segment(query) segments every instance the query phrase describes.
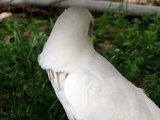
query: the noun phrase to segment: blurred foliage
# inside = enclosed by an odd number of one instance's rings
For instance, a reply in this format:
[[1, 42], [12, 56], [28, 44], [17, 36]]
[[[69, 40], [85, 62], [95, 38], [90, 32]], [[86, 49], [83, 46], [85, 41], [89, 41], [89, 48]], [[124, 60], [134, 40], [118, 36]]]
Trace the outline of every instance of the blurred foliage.
[[[47, 75], [39, 66], [37, 60], [38, 55], [41, 51], [44, 43], [47, 39], [51, 30], [53, 25], [51, 23], [50, 19], [46, 20], [29, 18], [25, 18], [21, 19], [13, 17], [6, 19], [0, 23], [0, 119], [5, 120], [26, 120], [38, 120], [36, 119], [45, 120], [49, 120], [53, 119], [60, 120], [66, 120], [66, 116], [63, 110], [54, 93], [51, 85], [47, 77]], [[160, 20], [152, 16], [145, 16], [141, 19], [137, 18], [126, 18], [121, 14], [112, 15], [110, 14], [106, 14], [95, 20], [95, 24], [94, 45], [97, 50], [104, 56], [128, 79], [137, 86], [143, 88], [149, 96], [156, 104], [160, 106], [160, 39]], [[104, 44], [106, 40], [110, 46], [107, 50], [99, 47], [99, 43]], [[30, 38], [25, 39], [23, 35], [25, 33], [30, 34]]]
[[[0, 30], [0, 37], [1, 35], [0, 44], [0, 102], [0, 118], [3, 118], [5, 120], [9, 120], [13, 119], [18, 120], [36, 120], [38, 119], [45, 120], [58, 119], [56, 120], [67, 119], [62, 108], [54, 93], [46, 74], [39, 66], [37, 60], [38, 55], [42, 49], [44, 42], [46, 41], [50, 31], [51, 31], [51, 26], [48, 21], [41, 20], [35, 19], [24, 19], [8, 18], [0, 24], [1, 29]], [[30, 35], [30, 38], [26, 39], [23, 36], [24, 32]]]

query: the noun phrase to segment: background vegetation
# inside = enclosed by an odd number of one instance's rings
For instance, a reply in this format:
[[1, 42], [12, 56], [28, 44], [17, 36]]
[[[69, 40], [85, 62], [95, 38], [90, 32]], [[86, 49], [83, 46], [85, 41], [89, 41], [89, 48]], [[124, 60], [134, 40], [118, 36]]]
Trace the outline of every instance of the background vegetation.
[[[28, 16], [20, 18], [13, 16], [6, 19], [0, 23], [0, 119], [3, 120], [55, 120], [66, 120], [66, 116], [61, 106], [54, 93], [51, 85], [44, 70], [39, 67], [37, 60], [37, 56], [41, 51], [44, 43], [47, 39], [52, 28], [52, 19], [49, 17], [45, 19], [35, 18]], [[153, 16], [145, 16], [141, 18], [131, 17], [126, 17], [121, 14], [109, 14], [107, 13], [99, 17], [96, 17], [95, 22], [94, 45], [97, 51], [105, 57], [128, 79], [137, 86], [143, 88], [151, 99], [160, 107], [160, 19]]]

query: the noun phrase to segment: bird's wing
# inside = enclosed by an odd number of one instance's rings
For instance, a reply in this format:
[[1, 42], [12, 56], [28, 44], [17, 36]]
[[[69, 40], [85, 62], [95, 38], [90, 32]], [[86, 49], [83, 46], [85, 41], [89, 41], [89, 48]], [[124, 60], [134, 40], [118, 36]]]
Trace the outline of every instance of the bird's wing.
[[[102, 100], [100, 104], [98, 98], [102, 97], [103, 95], [101, 87], [103, 88], [103, 85], [106, 85], [104, 84], [100, 85], [98, 84], [104, 81], [96, 81], [98, 80], [95, 76], [95, 75], [87, 71], [79, 71], [81, 72], [72, 73], [67, 76], [64, 87], [64, 92], [69, 103], [72, 107], [74, 115], [77, 120], [104, 120], [106, 119], [101, 119], [100, 116], [103, 115], [104, 111], [100, 108], [104, 106], [102, 105], [107, 103], [104, 103], [105, 99], [107, 100], [105, 97], [104, 100], [100, 99]], [[109, 120], [108, 118], [105, 120]], [[106, 111], [105, 111], [106, 113], [108, 112]]]
[[51, 70], [47, 70], [48, 76], [49, 79], [55, 92], [57, 96], [57, 97], [61, 103], [63, 107], [66, 112], [67, 116], [69, 119], [70, 120], [75, 120], [75, 118], [73, 114], [72, 113], [70, 105], [69, 105], [67, 100], [64, 94], [64, 83], [66, 78], [68, 74], [66, 73], [59, 72], [55, 72]]
[[[116, 74], [113, 76], [106, 78], [102, 79], [98, 76], [102, 74], [97, 72], [92, 73], [91, 71], [85, 70], [79, 70], [81, 71], [77, 72], [71, 74], [67, 76], [64, 86], [64, 92], [67, 100], [71, 106], [76, 119], [81, 120], [159, 120], [160, 116], [159, 111], [159, 109], [154, 109], [155, 111], [150, 110], [148, 109], [152, 109], [156, 107], [152, 101], [149, 101], [149, 98], [145, 97], [144, 98], [145, 94], [139, 89], [132, 84], [127, 81], [127, 82], [122, 83], [123, 81], [124, 80], [120, 80], [115, 83]], [[157, 112], [152, 114], [153, 111], [154, 113], [156, 110]], [[108, 82], [110, 81], [114, 81], [115, 82]], [[118, 77], [117, 77], [118, 80], [120, 78]]]

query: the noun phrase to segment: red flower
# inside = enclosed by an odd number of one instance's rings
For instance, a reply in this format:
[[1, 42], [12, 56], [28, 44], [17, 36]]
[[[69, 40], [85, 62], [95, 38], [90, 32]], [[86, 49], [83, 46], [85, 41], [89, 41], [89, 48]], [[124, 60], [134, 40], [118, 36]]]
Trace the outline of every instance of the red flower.
[[29, 39], [30, 37], [31, 36], [27, 33], [24, 33], [23, 36], [24, 39]]

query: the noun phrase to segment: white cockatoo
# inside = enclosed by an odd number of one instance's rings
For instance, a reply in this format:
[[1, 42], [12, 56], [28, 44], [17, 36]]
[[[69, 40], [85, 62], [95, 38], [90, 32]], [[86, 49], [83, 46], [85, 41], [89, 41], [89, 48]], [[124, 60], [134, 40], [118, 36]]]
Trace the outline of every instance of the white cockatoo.
[[42, 52], [39, 56], [38, 60], [41, 67], [47, 71], [50, 80], [57, 96], [63, 106], [65, 110], [69, 120], [160, 120], [160, 110], [145, 94], [142, 90], [138, 88], [121, 75], [109, 61], [95, 51], [94, 46], [93, 48], [92, 32], [94, 20], [91, 14], [87, 9], [79, 7], [72, 7], [67, 9], [60, 15], [55, 24], [47, 42], [45, 44]]

